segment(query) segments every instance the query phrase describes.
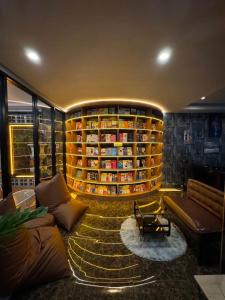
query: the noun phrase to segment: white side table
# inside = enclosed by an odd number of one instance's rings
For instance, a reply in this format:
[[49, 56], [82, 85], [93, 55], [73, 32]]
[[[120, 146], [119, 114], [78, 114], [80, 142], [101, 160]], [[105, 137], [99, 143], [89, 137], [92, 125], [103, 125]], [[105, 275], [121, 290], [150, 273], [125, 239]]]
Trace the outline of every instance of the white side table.
[[200, 287], [202, 291], [208, 300], [225, 300], [225, 275], [223, 274], [219, 274], [221, 275], [194, 275], [194, 277], [196, 281]]

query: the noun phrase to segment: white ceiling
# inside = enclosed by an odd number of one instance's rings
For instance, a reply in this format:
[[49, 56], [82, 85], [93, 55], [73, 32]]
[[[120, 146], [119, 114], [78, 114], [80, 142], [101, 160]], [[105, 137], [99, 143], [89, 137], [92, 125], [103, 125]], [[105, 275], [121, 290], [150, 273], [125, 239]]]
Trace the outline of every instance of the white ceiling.
[[[167, 111], [179, 111], [186, 105], [225, 86], [225, 0], [166, 0], [162, 1], [152, 0], [71, 0], [64, 1], [57, 0], [0, 0], [0, 63], [12, 71], [50, 100], [60, 106], [65, 108], [75, 103], [88, 99], [113, 98], [125, 98], [140, 99], [158, 104]], [[164, 66], [157, 65], [156, 58], [158, 51], [167, 45], [174, 49], [174, 54], [170, 63]], [[39, 65], [32, 64], [24, 55], [24, 47], [31, 47], [38, 51], [43, 62]]]

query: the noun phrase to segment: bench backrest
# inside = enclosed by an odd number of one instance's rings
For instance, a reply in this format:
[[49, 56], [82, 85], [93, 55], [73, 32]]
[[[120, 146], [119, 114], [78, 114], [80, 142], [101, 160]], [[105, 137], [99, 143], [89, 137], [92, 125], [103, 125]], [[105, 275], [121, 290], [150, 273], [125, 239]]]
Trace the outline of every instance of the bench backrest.
[[194, 201], [206, 209], [219, 218], [222, 219], [223, 215], [224, 203], [224, 193], [221, 191], [205, 184], [201, 182], [191, 179], [188, 180], [187, 189], [187, 197], [193, 201]]

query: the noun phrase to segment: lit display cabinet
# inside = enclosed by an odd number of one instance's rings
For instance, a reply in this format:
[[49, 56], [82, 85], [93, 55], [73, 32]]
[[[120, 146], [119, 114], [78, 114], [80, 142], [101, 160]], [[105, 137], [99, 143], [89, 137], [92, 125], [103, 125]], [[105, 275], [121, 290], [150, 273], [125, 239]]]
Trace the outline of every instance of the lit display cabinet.
[[71, 189], [77, 192], [93, 195], [114, 196], [127, 196], [148, 193], [160, 188], [162, 177], [163, 124], [162, 112], [153, 108], [125, 107], [119, 105], [115, 106], [94, 108], [86, 108], [67, 115], [66, 126], [66, 151], [67, 173], [67, 182]]
[[39, 138], [38, 136], [39, 148], [39, 155], [40, 165], [39, 169], [40, 175], [40, 180], [47, 179], [52, 177], [52, 134], [51, 107], [39, 100], [38, 100], [37, 104], [38, 110], [38, 132]]
[[63, 145], [64, 139], [63, 134], [64, 126], [63, 122], [64, 122], [62, 113], [56, 110], [55, 113], [55, 145], [56, 163], [56, 171], [59, 172], [63, 172], [63, 150], [64, 152]]

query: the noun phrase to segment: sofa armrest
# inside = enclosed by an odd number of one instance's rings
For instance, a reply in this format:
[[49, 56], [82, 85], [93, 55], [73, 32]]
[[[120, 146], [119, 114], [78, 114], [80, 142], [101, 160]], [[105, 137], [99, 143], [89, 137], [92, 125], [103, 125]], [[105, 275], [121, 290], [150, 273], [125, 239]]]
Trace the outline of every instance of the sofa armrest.
[[169, 207], [177, 216], [179, 216], [182, 221], [191, 229], [196, 232], [200, 231], [190, 216], [175, 202], [172, 198], [168, 196], [164, 196], [163, 199], [165, 206]]

